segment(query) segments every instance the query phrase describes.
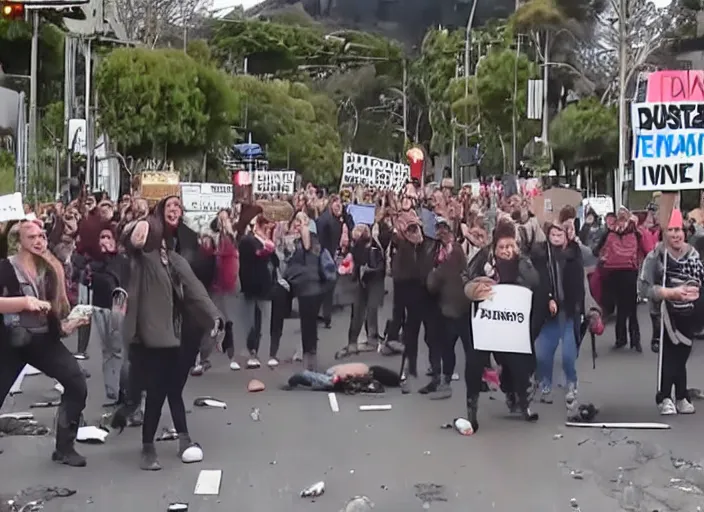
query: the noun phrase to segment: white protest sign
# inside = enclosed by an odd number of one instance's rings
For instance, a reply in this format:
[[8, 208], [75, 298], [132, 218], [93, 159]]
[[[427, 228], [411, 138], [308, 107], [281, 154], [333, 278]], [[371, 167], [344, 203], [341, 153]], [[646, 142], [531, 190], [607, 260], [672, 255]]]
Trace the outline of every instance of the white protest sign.
[[473, 306], [473, 312], [471, 322], [475, 350], [532, 354], [530, 323], [533, 292], [527, 288], [515, 285], [499, 284], [493, 287], [493, 297]]
[[21, 193], [17, 192], [16, 193], [0, 196], [0, 222], [5, 222], [15, 220], [21, 220], [26, 218], [24, 211], [24, 207]]
[[682, 101], [670, 103], [634, 103], [631, 107], [632, 124], [634, 133], [632, 155], [634, 166], [634, 182], [636, 190], [649, 191], [674, 191], [704, 188], [704, 103]]
[[386, 160], [354, 153], [345, 153], [343, 159], [343, 167], [340, 187], [359, 184], [363, 185], [372, 186], [384, 190], [393, 190], [399, 193], [406, 184], [410, 176], [410, 166]]
[[229, 184], [203, 183], [180, 183], [182, 205], [185, 211], [212, 212], [217, 212], [222, 209], [227, 209], [231, 207], [233, 196], [233, 186]]
[[276, 194], [293, 195], [295, 190], [296, 175], [296, 171], [254, 171], [253, 192], [256, 195], [271, 194]]

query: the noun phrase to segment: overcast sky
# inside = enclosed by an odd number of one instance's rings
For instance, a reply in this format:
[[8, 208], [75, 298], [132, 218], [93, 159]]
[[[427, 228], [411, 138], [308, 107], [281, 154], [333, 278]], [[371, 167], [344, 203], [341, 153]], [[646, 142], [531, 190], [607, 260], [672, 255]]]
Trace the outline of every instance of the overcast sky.
[[[214, 9], [223, 9], [240, 5], [243, 5], [245, 9], [249, 8], [261, 2], [261, 0], [214, 0]], [[669, 4], [672, 0], [653, 0], [659, 6], [664, 6]]]

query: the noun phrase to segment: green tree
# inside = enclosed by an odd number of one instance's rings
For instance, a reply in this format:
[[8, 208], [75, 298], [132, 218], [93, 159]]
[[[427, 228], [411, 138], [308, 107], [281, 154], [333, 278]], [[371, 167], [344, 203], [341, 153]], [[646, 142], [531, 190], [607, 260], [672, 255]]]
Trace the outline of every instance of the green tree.
[[525, 54], [517, 54], [515, 50], [507, 49], [500, 49], [489, 52], [477, 65], [475, 75], [470, 77], [468, 87], [469, 95], [465, 97], [465, 82], [463, 78], [452, 81], [449, 90], [453, 113], [460, 123], [467, 125], [479, 122], [483, 132], [495, 135], [496, 139], [490, 138], [485, 142], [499, 143], [498, 148], [505, 157], [504, 169], [510, 168], [510, 150], [513, 132], [513, 118], [515, 114], [517, 126], [517, 148], [521, 148], [538, 130], [537, 122], [526, 119], [528, 80], [536, 76], [537, 68]]
[[304, 84], [280, 80], [264, 81], [251, 76], [240, 76], [232, 77], [233, 87], [242, 97], [246, 104], [247, 132], [251, 133], [253, 141], [265, 147], [272, 168], [291, 168], [301, 173], [304, 179], [323, 185], [331, 186], [336, 185], [340, 175], [342, 158], [340, 138], [337, 129], [337, 109], [335, 103], [323, 94], [314, 93]]
[[394, 63], [398, 68], [401, 61], [401, 47], [384, 38], [368, 33], [346, 30], [327, 34], [322, 26], [306, 26], [254, 20], [230, 20], [216, 23], [216, 28], [210, 41], [214, 49], [214, 54], [222, 66], [230, 72], [242, 72], [246, 58], [248, 74], [258, 75], [272, 75], [280, 77], [290, 77], [302, 71], [317, 73], [366, 65], [373, 62], [382, 67], [388, 67], [389, 63]]
[[0, 149], [0, 195], [8, 194], [14, 192], [15, 186], [14, 180], [15, 172], [15, 159], [13, 154], [8, 151]]
[[119, 146], [135, 157], [156, 155], [174, 157], [201, 153], [230, 143], [232, 138], [230, 127], [239, 116], [239, 96], [229, 85], [226, 75], [216, 69], [200, 63], [180, 50], [116, 49], [102, 61], [95, 74], [95, 83], [100, 99], [99, 121], [101, 126]]
[[550, 126], [550, 135], [551, 145], [556, 157], [564, 160], [572, 166], [584, 160], [600, 159], [606, 168], [615, 165], [618, 160], [618, 112], [614, 107], [604, 106], [596, 98], [590, 97], [570, 105], [559, 113], [553, 120]]

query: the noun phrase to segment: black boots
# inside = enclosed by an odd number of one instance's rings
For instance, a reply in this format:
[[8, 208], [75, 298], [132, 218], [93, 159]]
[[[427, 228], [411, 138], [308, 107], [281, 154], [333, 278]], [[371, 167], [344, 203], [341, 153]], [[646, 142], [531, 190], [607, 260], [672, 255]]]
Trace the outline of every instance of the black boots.
[[223, 339], [222, 348], [223, 352], [227, 354], [231, 360], [234, 356], [233, 330], [233, 322], [225, 322], [225, 334]]
[[427, 395], [436, 392], [441, 383], [441, 378], [438, 376], [434, 376], [428, 384], [418, 390], [418, 394]]
[[659, 353], [660, 347], [660, 337], [661, 319], [661, 315], [658, 310], [658, 313], [652, 314], [650, 315], [652, 326], [651, 351], [655, 353]]
[[74, 467], [86, 467], [86, 458], [77, 453], [74, 447], [79, 425], [77, 421], [69, 421], [66, 417], [66, 412], [60, 409], [58, 415], [56, 425], [56, 448], [52, 455], [52, 460], [58, 463]]
[[478, 430], [479, 426], [477, 416], [478, 418], [478, 407], [479, 395], [475, 395], [467, 398], [467, 419], [470, 423], [475, 434]]

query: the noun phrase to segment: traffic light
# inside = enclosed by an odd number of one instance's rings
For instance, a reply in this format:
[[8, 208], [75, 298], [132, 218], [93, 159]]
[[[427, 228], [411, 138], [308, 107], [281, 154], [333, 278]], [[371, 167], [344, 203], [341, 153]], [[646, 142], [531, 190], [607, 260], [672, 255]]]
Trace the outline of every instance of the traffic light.
[[25, 13], [24, 5], [22, 3], [12, 2], [8, 2], [2, 1], [0, 4], [0, 10], [3, 19], [12, 19], [10, 20], [24, 19]]

